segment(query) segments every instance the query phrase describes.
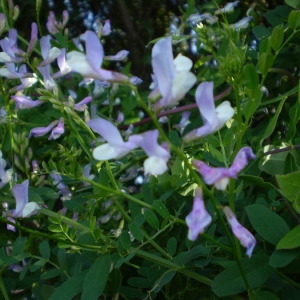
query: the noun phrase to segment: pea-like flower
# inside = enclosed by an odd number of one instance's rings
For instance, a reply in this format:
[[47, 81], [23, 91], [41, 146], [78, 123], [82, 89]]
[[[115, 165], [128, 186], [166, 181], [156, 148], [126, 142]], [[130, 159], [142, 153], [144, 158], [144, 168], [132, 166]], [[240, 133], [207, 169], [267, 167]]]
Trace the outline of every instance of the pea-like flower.
[[144, 171], [145, 175], [148, 174], [159, 175], [164, 173], [168, 169], [167, 165], [170, 155], [168, 148], [164, 144], [163, 146], [159, 145], [157, 141], [159, 133], [158, 130], [152, 130], [142, 133], [140, 136], [144, 138], [139, 142], [140, 146], [146, 153], [149, 157], [144, 161]]
[[96, 79], [106, 81], [129, 82], [128, 77], [120, 73], [107, 70], [101, 68], [102, 63], [104, 58], [104, 50], [102, 45], [96, 33], [88, 30], [81, 36], [81, 40], [85, 41], [86, 50], [86, 54], [78, 51], [72, 51], [66, 54], [67, 62], [73, 72], [80, 73], [83, 77], [88, 78]]
[[107, 120], [102, 118], [98, 118], [90, 120], [86, 123], [92, 130], [96, 132], [104, 138], [108, 142], [96, 147], [93, 151], [93, 156], [95, 159], [100, 161], [112, 159], [117, 159], [122, 157], [126, 155], [134, 149], [138, 147], [139, 143], [142, 139], [142, 137], [137, 135], [133, 135], [129, 137], [128, 141], [124, 142], [124, 141], [119, 131], [116, 126]]
[[190, 70], [193, 64], [190, 59], [180, 54], [174, 59], [172, 51], [172, 37], [167, 37], [159, 40], [154, 46], [152, 52], [152, 64], [154, 75], [154, 81], [156, 86], [149, 96], [150, 99], [158, 97], [160, 94], [161, 98], [154, 105], [155, 110], [159, 110], [165, 108], [177, 105], [177, 104], [193, 86], [197, 80], [195, 75]]
[[212, 219], [211, 215], [208, 212], [205, 207], [201, 188], [196, 188], [195, 193], [192, 211], [187, 215], [185, 220], [187, 224], [189, 229], [188, 234], [188, 239], [194, 241], [196, 240], [199, 234], [203, 233], [206, 227], [211, 223]]
[[38, 204], [35, 202], [28, 202], [28, 193], [29, 181], [28, 179], [23, 182], [24, 183], [18, 184], [16, 184], [12, 189], [13, 196], [15, 197], [16, 203], [16, 207], [12, 212], [12, 216], [15, 217], [20, 217], [25, 218], [37, 213], [40, 208]]
[[242, 246], [243, 246], [247, 249], [246, 254], [249, 258], [253, 255], [252, 254], [254, 248], [256, 244], [256, 240], [254, 236], [244, 227], [237, 221], [236, 217], [230, 208], [230, 207], [226, 206], [222, 209], [231, 227], [233, 233], [237, 238], [240, 242]]
[[26, 109], [36, 107], [42, 104], [43, 102], [39, 100], [32, 100], [30, 97], [26, 96], [14, 96], [10, 97], [16, 102], [16, 108], [21, 109]]
[[234, 111], [229, 102], [227, 101], [222, 102], [216, 109], [213, 94], [213, 82], [202, 82], [196, 90], [196, 102], [203, 120], [204, 125], [199, 128], [193, 130], [184, 136], [184, 142], [190, 142], [201, 137], [211, 134], [215, 132], [224, 126], [227, 121], [231, 119], [234, 114]]
[[228, 184], [230, 178], [237, 178], [238, 173], [247, 165], [250, 159], [254, 159], [257, 157], [253, 153], [252, 149], [249, 147], [245, 147], [240, 149], [235, 158], [230, 168], [219, 167], [217, 168], [211, 167], [205, 163], [201, 161], [197, 160], [193, 160], [193, 164], [197, 169], [202, 176], [205, 182], [210, 185], [214, 184], [217, 190], [225, 190]]

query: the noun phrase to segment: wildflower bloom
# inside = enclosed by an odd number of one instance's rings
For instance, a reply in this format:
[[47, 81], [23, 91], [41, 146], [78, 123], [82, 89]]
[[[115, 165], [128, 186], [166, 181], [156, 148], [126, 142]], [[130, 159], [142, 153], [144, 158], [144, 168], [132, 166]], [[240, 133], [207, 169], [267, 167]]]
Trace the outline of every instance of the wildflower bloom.
[[59, 194], [63, 196], [62, 197], [61, 200], [63, 201], [70, 200], [72, 196], [72, 194], [67, 185], [64, 184], [62, 180], [62, 176], [59, 174], [57, 174], [55, 170], [50, 173], [50, 177], [52, 178], [54, 182], [53, 182], [56, 186], [59, 191]]
[[185, 220], [189, 228], [188, 235], [188, 239], [192, 241], [196, 240], [199, 234], [203, 233], [205, 228], [211, 223], [212, 219], [211, 215], [208, 213], [205, 207], [202, 194], [202, 190], [200, 188], [196, 188], [195, 193], [192, 211], [187, 215]]
[[230, 27], [231, 27], [237, 30], [242, 29], [244, 29], [248, 27], [250, 22], [251, 20], [252, 22], [253, 17], [251, 16], [247, 16], [249, 17], [246, 17], [235, 23], [230, 25]]
[[180, 54], [173, 60], [172, 45], [172, 37], [167, 37], [159, 40], [154, 46], [152, 52], [152, 64], [154, 76], [154, 81], [156, 86], [149, 96], [149, 98], [154, 98], [161, 94], [161, 98], [155, 103], [154, 108], [158, 110], [160, 109], [177, 105], [178, 101], [181, 100], [196, 82], [196, 77], [190, 70], [193, 64], [190, 59]]
[[91, 96], [87, 96], [89, 97], [86, 97], [82, 100], [74, 105], [74, 109], [77, 111], [83, 111], [87, 109], [87, 105], [86, 104], [90, 103], [92, 101], [92, 97]]
[[226, 206], [222, 209], [231, 227], [233, 233], [244, 247], [247, 248], [246, 255], [250, 258], [252, 255], [253, 250], [256, 244], [256, 240], [254, 236], [244, 227], [237, 221], [236, 217], [230, 208], [230, 207]]
[[68, 11], [66, 10], [64, 10], [62, 14], [63, 20], [62, 18], [62, 22], [58, 22], [56, 19], [55, 13], [52, 11], [50, 11], [48, 17], [46, 25], [48, 32], [54, 35], [55, 34], [57, 33], [65, 27], [67, 22], [68, 22], [69, 16]]
[[145, 175], [148, 174], [159, 175], [164, 173], [167, 169], [167, 163], [170, 157], [170, 153], [167, 149], [157, 143], [158, 135], [159, 134], [158, 130], [152, 130], [141, 134], [143, 138], [139, 143], [140, 147], [144, 150], [149, 157], [144, 161], [144, 171]]
[[23, 218], [28, 217], [36, 213], [40, 209], [39, 205], [35, 202], [28, 202], [28, 194], [29, 180], [27, 179], [21, 184], [16, 184], [12, 189], [13, 196], [15, 197], [16, 202], [16, 206], [15, 210], [12, 211], [12, 216], [15, 217], [21, 217]]
[[31, 38], [29, 44], [27, 48], [27, 54], [30, 54], [32, 52], [36, 45], [38, 38], [38, 31], [37, 24], [33, 22], [31, 26]]
[[61, 119], [59, 120], [57, 126], [52, 129], [50, 137], [49, 136], [48, 140], [57, 139], [64, 133], [64, 122], [63, 118], [59, 118]]
[[117, 159], [122, 157], [126, 155], [134, 149], [137, 148], [142, 137], [136, 135], [130, 136], [127, 142], [124, 141], [117, 127], [110, 122], [102, 118], [98, 118], [90, 120], [86, 123], [92, 130], [96, 132], [104, 138], [108, 143], [103, 144], [97, 147], [93, 151], [93, 157], [97, 160], [103, 161], [101, 160]]
[[29, 134], [29, 138], [33, 137], [37, 137], [42, 136], [46, 134], [52, 130], [58, 123], [58, 120], [56, 120], [52, 122], [47, 126], [45, 127], [38, 127], [31, 129], [30, 133]]
[[107, 70], [101, 68], [102, 63], [104, 58], [104, 50], [102, 45], [96, 33], [88, 30], [81, 37], [82, 40], [85, 41], [86, 49], [86, 54], [78, 51], [72, 51], [67, 54], [67, 63], [71, 68], [73, 72], [80, 73], [83, 77], [97, 79], [105, 81], [111, 81], [128, 82], [128, 77], [120, 73]]
[[229, 102], [227, 101], [222, 102], [216, 109], [215, 106], [213, 92], [213, 82], [202, 82], [196, 90], [196, 102], [203, 120], [204, 124], [202, 127], [193, 130], [184, 136], [184, 142], [190, 142], [198, 138], [203, 137], [207, 135], [215, 132], [225, 125], [226, 122], [231, 119], [234, 114], [234, 111]]
[[11, 182], [13, 173], [13, 169], [9, 169], [5, 170], [7, 164], [5, 160], [2, 157], [2, 152], [0, 149], [0, 178], [1, 182], [0, 183], [0, 188], [1, 188], [6, 184], [10, 182]]
[[252, 149], [249, 147], [243, 147], [237, 154], [230, 168], [218, 167], [219, 168], [210, 167], [205, 163], [201, 161], [197, 160], [193, 160], [193, 164], [197, 169], [202, 176], [205, 182], [210, 185], [214, 184], [217, 190], [225, 190], [228, 184], [230, 178], [237, 178], [238, 173], [247, 165], [250, 159], [255, 159], [256, 156], [253, 153]]
[[238, 5], [240, 1], [234, 1], [236, 2], [231, 2], [227, 3], [224, 7], [219, 9], [215, 11], [215, 14], [218, 14], [229, 13], [233, 12], [235, 7], [238, 6]]
[[11, 97], [16, 103], [16, 107], [19, 109], [23, 109], [32, 108], [38, 106], [42, 104], [42, 101], [38, 100], [33, 100], [29, 97], [25, 96], [13, 96]]

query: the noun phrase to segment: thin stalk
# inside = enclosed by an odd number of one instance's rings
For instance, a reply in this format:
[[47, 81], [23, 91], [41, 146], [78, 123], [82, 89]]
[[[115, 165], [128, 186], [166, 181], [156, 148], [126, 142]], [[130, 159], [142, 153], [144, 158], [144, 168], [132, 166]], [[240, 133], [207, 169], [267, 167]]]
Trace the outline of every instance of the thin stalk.
[[3, 267], [0, 271], [0, 289], [2, 293], [2, 295], [4, 298], [4, 300], [8, 300], [10, 299], [4, 284], [2, 275], [4, 270], [4, 269]]
[[211, 286], [212, 281], [208, 278], [193, 271], [188, 270], [177, 264], [171, 261], [157, 256], [145, 251], [141, 250], [134, 250], [132, 251], [136, 253], [136, 255], [149, 261], [151, 261], [157, 264], [182, 274], [188, 277], [196, 280], [208, 286]]

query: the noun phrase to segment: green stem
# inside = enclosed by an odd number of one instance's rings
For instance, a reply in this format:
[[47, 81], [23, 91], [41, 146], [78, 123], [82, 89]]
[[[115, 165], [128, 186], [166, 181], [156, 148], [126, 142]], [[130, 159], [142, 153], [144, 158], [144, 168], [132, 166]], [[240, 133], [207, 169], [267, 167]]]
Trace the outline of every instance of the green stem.
[[208, 286], [211, 286], [212, 281], [208, 278], [195, 272], [188, 270], [177, 264], [171, 261], [157, 256], [148, 252], [141, 250], [134, 250], [132, 251], [136, 253], [136, 255], [149, 261], [151, 261], [159, 265], [175, 271], [195, 280], [196, 280]]
[[107, 187], [96, 182], [87, 178], [83, 177], [84, 178], [78, 178], [78, 180], [86, 182], [98, 188], [111, 193], [117, 195], [135, 203], [143, 207], [148, 208], [152, 210], [154, 210], [152, 206], [152, 205], [149, 204], [134, 197], [128, 194], [122, 192], [118, 190], [115, 190], [111, 188]]
[[7, 291], [4, 284], [2, 275], [3, 273], [4, 269], [3, 267], [0, 271], [0, 289], [5, 300], [9, 300], [10, 299], [8, 295]]

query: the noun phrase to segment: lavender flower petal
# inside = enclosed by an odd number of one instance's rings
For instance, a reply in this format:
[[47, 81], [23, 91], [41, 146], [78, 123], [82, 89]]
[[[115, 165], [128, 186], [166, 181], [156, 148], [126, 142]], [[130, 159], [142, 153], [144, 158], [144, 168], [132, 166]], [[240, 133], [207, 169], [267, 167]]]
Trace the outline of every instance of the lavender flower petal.
[[252, 253], [256, 244], [256, 240], [254, 236], [244, 227], [237, 221], [236, 217], [230, 208], [231, 207], [225, 206], [223, 209], [225, 215], [231, 227], [233, 233], [244, 247], [247, 248], [246, 255], [250, 258], [252, 255]]
[[198, 187], [195, 191], [195, 195], [194, 200], [192, 211], [188, 214], [185, 220], [189, 228], [188, 237], [189, 240], [195, 241], [197, 238], [199, 234], [203, 233], [205, 228], [211, 223], [212, 219], [210, 215], [207, 211], [205, 207], [202, 195], [202, 190]]

